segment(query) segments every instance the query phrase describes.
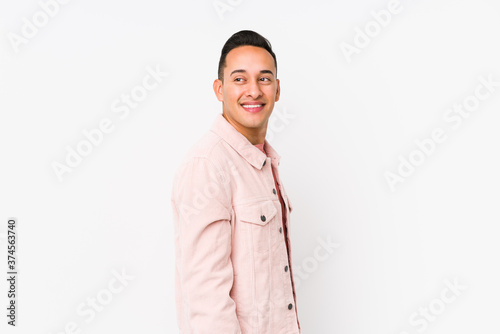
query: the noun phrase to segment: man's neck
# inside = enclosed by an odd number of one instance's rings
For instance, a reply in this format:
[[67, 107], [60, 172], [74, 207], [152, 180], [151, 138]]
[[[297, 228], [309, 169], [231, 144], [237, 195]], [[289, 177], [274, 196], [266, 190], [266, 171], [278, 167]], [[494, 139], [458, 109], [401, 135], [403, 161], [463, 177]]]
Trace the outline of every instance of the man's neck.
[[254, 129], [252, 129], [245, 128], [234, 122], [228, 117], [223, 113], [222, 115], [226, 120], [229, 123], [239, 132], [244, 136], [246, 137], [248, 141], [252, 143], [254, 145], [259, 144], [263, 144], [265, 139], [266, 132], [265, 130], [267, 129], [264, 129], [263, 133], [258, 133], [256, 132], [260, 129], [255, 129], [257, 131], [250, 131]]

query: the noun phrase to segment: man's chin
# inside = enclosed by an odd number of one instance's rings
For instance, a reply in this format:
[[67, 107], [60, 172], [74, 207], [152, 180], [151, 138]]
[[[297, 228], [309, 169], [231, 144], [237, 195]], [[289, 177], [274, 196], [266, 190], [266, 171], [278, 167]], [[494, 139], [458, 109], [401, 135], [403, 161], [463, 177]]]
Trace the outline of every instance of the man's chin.
[[256, 113], [252, 113], [244, 111], [240, 113], [239, 114], [240, 118], [247, 120], [248, 122], [255, 123], [260, 123], [264, 122], [269, 118], [270, 114], [265, 111], [261, 111]]
[[259, 128], [265, 125], [270, 115], [267, 112], [267, 110], [263, 110], [259, 112], [253, 113], [247, 112], [244, 108], [240, 107], [237, 112], [228, 117], [235, 120], [238, 123], [248, 128]]

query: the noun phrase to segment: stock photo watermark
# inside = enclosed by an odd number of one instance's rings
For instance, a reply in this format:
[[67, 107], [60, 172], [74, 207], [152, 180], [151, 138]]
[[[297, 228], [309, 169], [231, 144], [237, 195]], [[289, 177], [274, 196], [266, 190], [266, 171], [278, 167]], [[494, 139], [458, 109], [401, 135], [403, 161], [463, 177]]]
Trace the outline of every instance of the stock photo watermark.
[[266, 139], [271, 143], [274, 141], [275, 135], [281, 132], [290, 124], [291, 120], [295, 119], [296, 115], [288, 112], [286, 106], [282, 108], [275, 108], [269, 119], [268, 124], [266, 135]]
[[[82, 132], [83, 139], [79, 140], [75, 146], [66, 145], [66, 155], [63, 162], [57, 161], [53, 161], [51, 166], [59, 182], [63, 182], [65, 174], [70, 173], [83, 162], [84, 158], [88, 157], [94, 150], [104, 142], [105, 136], [111, 134], [115, 129], [115, 123], [108, 116], [101, 119], [96, 127], [89, 129], [83, 129]], [[146, 73], [140, 83], [132, 87], [127, 93], [123, 93], [111, 103], [111, 112], [118, 115], [119, 119], [122, 121], [128, 117], [131, 111], [138, 108], [141, 102], [145, 100], [151, 92], [158, 88], [160, 85], [169, 74], [161, 70], [158, 63], [154, 69], [148, 65], [145, 69]]]
[[82, 326], [91, 322], [95, 319], [97, 315], [105, 310], [115, 298], [117, 294], [121, 293], [135, 277], [127, 274], [123, 268], [120, 272], [113, 269], [111, 273], [113, 276], [107, 283], [105, 287], [93, 295], [88, 297], [77, 306], [75, 314], [82, 318], [80, 321], [70, 321], [66, 323], [62, 329], [56, 332], [52, 332], [49, 334], [78, 334], [83, 333]]
[[211, 173], [209, 182], [205, 183], [202, 190], [198, 187], [193, 189], [194, 195], [191, 203], [187, 203], [181, 202], [179, 209], [179, 213], [181, 220], [188, 222], [191, 215], [199, 215], [202, 210], [208, 207], [212, 199], [216, 199], [218, 195], [231, 181], [232, 176], [240, 175], [236, 166], [232, 160], [227, 160], [227, 164], [229, 167], [229, 172], [222, 170], [217, 171], [217, 173]]
[[422, 333], [427, 330], [431, 323], [437, 321], [442, 314], [449, 308], [450, 304], [456, 302], [458, 298], [468, 287], [463, 285], [455, 277], [453, 281], [446, 279], [443, 282], [445, 287], [441, 290], [439, 295], [420, 307], [408, 317], [408, 324], [413, 328], [409, 331], [405, 330], [399, 332], [398, 334], [403, 334]]
[[430, 131], [430, 135], [424, 138], [414, 140], [415, 148], [405, 156], [400, 154], [398, 157], [398, 165], [393, 171], [385, 170], [384, 177], [391, 191], [394, 192], [398, 184], [405, 182], [407, 178], [414, 174], [418, 167], [424, 164], [427, 159], [434, 154], [439, 145], [448, 139], [449, 130], [458, 130], [463, 123], [463, 121], [469, 118], [473, 112], [477, 111], [483, 102], [492, 96], [500, 86], [500, 82], [493, 78], [493, 73], [486, 76], [478, 76], [479, 83], [471, 94], [467, 95], [462, 101], [454, 103], [453, 106], [445, 110], [443, 114], [442, 119], [448, 128], [442, 127], [435, 127]]
[[307, 280], [310, 276], [312, 274], [318, 270], [320, 264], [328, 260], [333, 254], [335, 250], [341, 246], [339, 243], [333, 242], [331, 236], [327, 236], [326, 240], [321, 237], [317, 237], [317, 244], [313, 251], [313, 255], [307, 257], [303, 259], [300, 265], [293, 265], [294, 286], [298, 289], [302, 281], [303, 280]]
[[220, 19], [220, 20], [224, 20], [224, 16], [225, 16], [227, 12], [231, 12], [240, 5], [244, 1], [242, 0], [216, 0], [212, 3], [216, 12]]
[[347, 63], [351, 63], [354, 55], [360, 54], [363, 49], [367, 48], [376, 37], [391, 23], [394, 16], [400, 13], [403, 9], [403, 7], [399, 0], [390, 0], [385, 9], [381, 9], [377, 11], [372, 10], [370, 13], [371, 19], [366, 22], [363, 28], [356, 26], [354, 29], [354, 36], [351, 42], [342, 41], [339, 45], [339, 47], [347, 62]]
[[16, 326], [17, 314], [18, 316], [17, 297], [19, 290], [17, 285], [18, 279], [17, 249], [18, 234], [17, 236], [17, 218], [9, 218], [7, 221], [7, 278], [8, 285], [7, 296], [8, 300], [7, 313], [7, 323], [11, 326]]
[[22, 17], [22, 24], [19, 30], [19, 33], [11, 32], [7, 32], [7, 37], [15, 53], [19, 53], [21, 45], [27, 45], [32, 39], [38, 35], [39, 31], [45, 27], [53, 18], [57, 16], [64, 5], [68, 4], [72, 0], [42, 0], [38, 2], [39, 7], [29, 18], [25, 17]]

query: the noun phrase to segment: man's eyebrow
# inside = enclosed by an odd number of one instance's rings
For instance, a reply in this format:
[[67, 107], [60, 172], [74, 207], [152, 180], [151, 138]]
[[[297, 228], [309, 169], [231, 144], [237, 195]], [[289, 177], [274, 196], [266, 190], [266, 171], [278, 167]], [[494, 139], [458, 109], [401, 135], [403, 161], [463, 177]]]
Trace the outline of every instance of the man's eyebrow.
[[[230, 75], [230, 76], [236, 73], [246, 73], [246, 70], [242, 69], [239, 69], [232, 71]], [[267, 73], [270, 74], [274, 76], [274, 73], [270, 70], [261, 70], [260, 73], [263, 74]]]

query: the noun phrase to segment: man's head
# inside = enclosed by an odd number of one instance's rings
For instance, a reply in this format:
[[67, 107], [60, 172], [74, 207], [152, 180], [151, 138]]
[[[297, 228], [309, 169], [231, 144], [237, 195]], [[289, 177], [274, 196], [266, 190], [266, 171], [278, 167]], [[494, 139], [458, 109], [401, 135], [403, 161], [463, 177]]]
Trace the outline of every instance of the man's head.
[[269, 54], [273, 57], [276, 70], [277, 70], [277, 65], [276, 56], [272, 49], [270, 42], [265, 38], [261, 35], [253, 31], [247, 30], [243, 30], [234, 34], [227, 40], [222, 49], [221, 54], [219, 61], [218, 72], [218, 79], [222, 81], [224, 80], [224, 69], [226, 66], [226, 58], [228, 53], [232, 50], [238, 47], [247, 45], [248, 46], [253, 46], [262, 48], [269, 52]]
[[267, 128], [267, 123], [274, 107], [274, 103], [279, 100], [280, 90], [279, 81], [276, 77], [277, 71], [276, 57], [268, 40], [256, 32], [244, 30], [231, 36], [226, 42], [222, 50], [219, 65], [218, 79], [214, 81], [213, 89], [218, 99], [223, 105], [223, 114], [227, 121], [231, 124], [254, 144], [263, 143]]

